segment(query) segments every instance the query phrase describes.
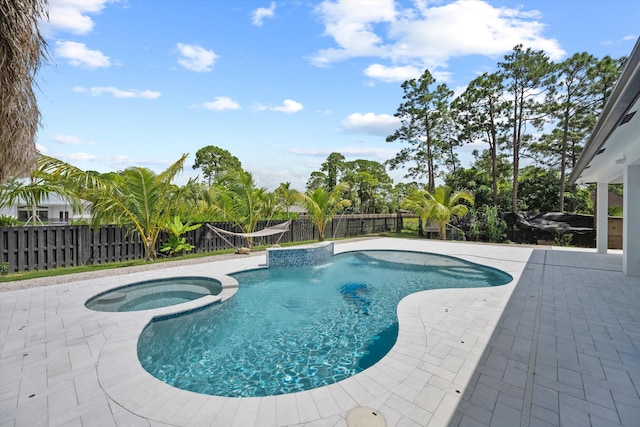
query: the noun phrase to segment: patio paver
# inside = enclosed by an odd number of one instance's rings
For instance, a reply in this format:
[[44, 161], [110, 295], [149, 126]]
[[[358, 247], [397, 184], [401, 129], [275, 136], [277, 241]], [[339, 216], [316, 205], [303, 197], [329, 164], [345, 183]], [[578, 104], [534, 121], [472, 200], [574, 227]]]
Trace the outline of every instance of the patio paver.
[[513, 283], [493, 288], [451, 289], [419, 292], [403, 299], [398, 308], [400, 332], [396, 345], [381, 361], [358, 375], [329, 386], [290, 395], [237, 399], [202, 395], [173, 388], [145, 372], [136, 357], [136, 343], [139, 332], [153, 316], [198, 306], [201, 302], [137, 313], [99, 313], [84, 308], [84, 301], [101, 291], [133, 282], [172, 275], [221, 275], [265, 264], [264, 255], [187, 266], [171, 267], [114, 276], [0, 293], [0, 426], [261, 426], [346, 426], [346, 413], [360, 405], [375, 408], [386, 420], [388, 426], [472, 426], [637, 425], [640, 418], [640, 279], [621, 275], [621, 253], [597, 254], [592, 250], [478, 244], [384, 238], [336, 244], [336, 252], [360, 249], [406, 249], [447, 254], [504, 270], [514, 277]]

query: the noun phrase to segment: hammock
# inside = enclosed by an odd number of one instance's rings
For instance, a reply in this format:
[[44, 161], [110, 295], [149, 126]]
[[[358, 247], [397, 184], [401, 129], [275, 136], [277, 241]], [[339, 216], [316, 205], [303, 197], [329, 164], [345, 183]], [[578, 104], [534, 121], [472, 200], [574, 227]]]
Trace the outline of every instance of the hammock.
[[280, 234], [280, 236], [276, 242], [278, 244], [284, 233], [288, 231], [291, 222], [290, 220], [283, 223], [268, 227], [261, 230], [250, 233], [238, 233], [225, 230], [211, 225], [207, 223], [205, 225], [213, 231], [226, 242], [231, 246], [237, 250], [238, 250], [235, 245], [224, 237], [224, 235], [236, 236], [243, 237], [247, 239], [255, 237], [262, 237]]

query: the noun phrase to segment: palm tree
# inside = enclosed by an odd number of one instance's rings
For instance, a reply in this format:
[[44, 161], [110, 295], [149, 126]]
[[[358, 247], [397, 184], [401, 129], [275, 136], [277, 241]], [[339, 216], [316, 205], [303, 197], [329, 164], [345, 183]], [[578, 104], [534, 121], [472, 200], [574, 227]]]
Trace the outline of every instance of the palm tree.
[[299, 193], [299, 199], [301, 203], [305, 208], [311, 220], [317, 226], [319, 237], [319, 241], [325, 241], [325, 231], [327, 223], [333, 218], [333, 216], [345, 208], [351, 206], [351, 201], [342, 197], [349, 189], [349, 185], [343, 182], [337, 185], [330, 191], [323, 187], [319, 187], [306, 193]]
[[38, 30], [38, 20], [46, 15], [46, 0], [18, 1], [0, 0], [0, 62], [1, 66], [0, 81], [0, 150], [0, 185], [11, 177], [27, 177], [36, 167], [36, 155], [35, 137], [40, 118], [40, 113], [34, 91], [36, 74], [46, 56], [46, 43]]
[[15, 204], [24, 203], [31, 214], [24, 225], [28, 225], [30, 222], [43, 224], [37, 212], [37, 207], [43, 203], [49, 194], [55, 194], [70, 204], [74, 213], [78, 213], [82, 211], [82, 202], [74, 193], [60, 184], [50, 179], [40, 171], [36, 170], [31, 175], [28, 181], [9, 180], [4, 186], [0, 187], [0, 208], [7, 206], [11, 206]]
[[[227, 173], [220, 179], [218, 184], [211, 187], [205, 196], [205, 203], [217, 214], [238, 226], [242, 233], [251, 233], [255, 231], [258, 221], [272, 214], [274, 206], [273, 198], [266, 189], [257, 187], [250, 172], [242, 170], [235, 170]], [[247, 243], [250, 250], [253, 245], [253, 240], [249, 237]]]
[[66, 187], [74, 190], [78, 196], [90, 202], [90, 209], [92, 216], [92, 226], [110, 223], [120, 224], [132, 228], [141, 236], [146, 260], [152, 260], [156, 257], [155, 247], [160, 232], [168, 227], [171, 217], [185, 213], [194, 202], [194, 194], [198, 187], [192, 178], [185, 186], [179, 187], [171, 183], [178, 173], [182, 171], [187, 154], [184, 155], [159, 175], [145, 167], [131, 167], [122, 172], [99, 175], [93, 172], [86, 172], [54, 158], [42, 156], [40, 161], [43, 169], [64, 183]]
[[278, 188], [274, 191], [278, 206], [282, 208], [286, 211], [287, 219], [289, 219], [290, 213], [290, 207], [294, 205], [298, 200], [298, 191], [294, 189], [290, 188], [291, 182], [287, 182], [285, 183], [281, 183]]
[[440, 240], [446, 239], [446, 226], [450, 221], [452, 216], [459, 217], [465, 216], [469, 210], [468, 206], [459, 203], [466, 201], [471, 205], [475, 204], [473, 195], [465, 191], [452, 192], [451, 188], [447, 186], [440, 186], [435, 189], [433, 193], [422, 190], [417, 190], [408, 195], [401, 204], [402, 207], [411, 211], [418, 215], [421, 222], [427, 221], [436, 223], [438, 230]]

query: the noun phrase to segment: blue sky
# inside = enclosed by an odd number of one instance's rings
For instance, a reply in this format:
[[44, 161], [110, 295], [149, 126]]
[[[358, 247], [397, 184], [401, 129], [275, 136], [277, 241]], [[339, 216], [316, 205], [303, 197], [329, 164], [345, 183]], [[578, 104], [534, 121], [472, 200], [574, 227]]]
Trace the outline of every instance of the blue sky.
[[[470, 80], [485, 71], [494, 71], [498, 62], [518, 44], [543, 50], [556, 62], [583, 50], [600, 58], [607, 55], [617, 58], [630, 53], [640, 33], [640, 2], [629, 0], [446, 1], [408, 0], [244, 1], [220, 0], [49, 0], [49, 20], [41, 25], [52, 59], [38, 72], [38, 99], [43, 121], [36, 140], [40, 151], [87, 170], [114, 171], [133, 166], [144, 166], [160, 172], [186, 152], [190, 154], [179, 184], [200, 172], [192, 169], [196, 151], [209, 144], [223, 148], [237, 156], [259, 185], [272, 190], [283, 181], [302, 191], [309, 176], [333, 151], [342, 153], [348, 160], [367, 159], [382, 162], [393, 157], [404, 145], [384, 141], [398, 126], [393, 115], [402, 100], [401, 83], [427, 70], [459, 94]], [[463, 163], [469, 162], [472, 145], [461, 149]], [[393, 172], [395, 182], [402, 181], [402, 172]]]

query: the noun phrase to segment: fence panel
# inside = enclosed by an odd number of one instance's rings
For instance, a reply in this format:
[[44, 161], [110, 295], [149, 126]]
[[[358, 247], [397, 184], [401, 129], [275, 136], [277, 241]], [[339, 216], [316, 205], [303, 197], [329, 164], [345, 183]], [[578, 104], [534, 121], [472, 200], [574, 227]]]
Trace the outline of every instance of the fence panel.
[[[0, 263], [5, 262], [9, 263], [9, 272], [40, 270], [142, 259], [145, 255], [142, 239], [138, 234], [120, 226], [108, 225], [94, 230], [85, 225], [79, 226], [48, 226], [4, 227], [0, 228]], [[396, 215], [340, 215], [327, 224], [325, 238], [340, 238], [395, 230], [399, 220]], [[204, 225], [183, 235], [188, 243], [195, 246], [194, 252], [203, 253], [246, 246], [246, 240], [240, 236], [219, 235]], [[307, 218], [291, 220], [290, 229], [282, 235], [276, 235], [254, 238], [254, 245], [272, 245], [276, 243], [287, 243], [318, 240], [317, 227]], [[229, 231], [240, 232], [236, 225], [228, 223], [217, 222], [210, 225]], [[256, 226], [257, 231], [284, 221], [261, 221]], [[167, 235], [161, 232], [156, 247], [157, 252], [167, 240]]]

